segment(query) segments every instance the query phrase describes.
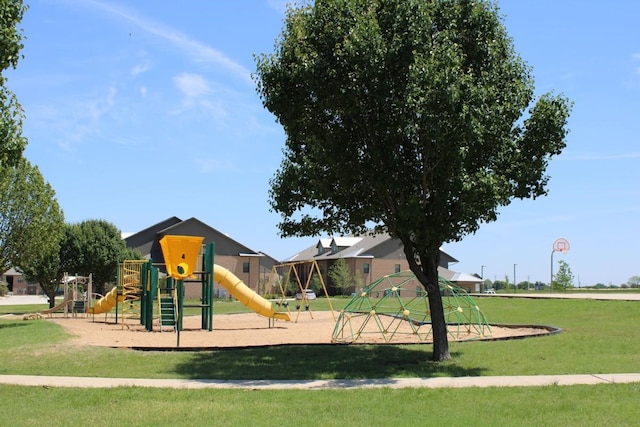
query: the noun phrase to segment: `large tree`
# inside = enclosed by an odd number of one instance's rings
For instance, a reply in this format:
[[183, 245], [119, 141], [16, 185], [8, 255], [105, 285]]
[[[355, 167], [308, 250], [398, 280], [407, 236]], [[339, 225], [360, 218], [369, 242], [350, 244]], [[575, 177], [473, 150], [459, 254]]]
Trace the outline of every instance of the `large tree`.
[[37, 167], [33, 166], [25, 159], [21, 159], [16, 166], [11, 167], [7, 166], [0, 168], [0, 270], [5, 271], [13, 266], [26, 267], [33, 265], [38, 260], [56, 249], [62, 235], [64, 224], [64, 216], [56, 200], [54, 191], [50, 185], [45, 182]]
[[570, 102], [562, 96], [545, 94], [535, 99], [530, 69], [515, 51], [495, 4], [489, 1], [385, 0], [317, 0], [312, 4], [288, 8], [284, 28], [272, 54], [258, 56], [256, 78], [264, 106], [275, 115], [287, 134], [282, 164], [271, 181], [270, 202], [272, 210], [282, 215], [279, 227], [282, 236], [305, 236], [326, 233], [366, 233], [371, 229], [385, 231], [402, 242], [409, 266], [428, 293], [434, 338], [432, 361], [450, 358], [437, 272], [440, 246], [476, 231], [482, 223], [496, 220], [499, 207], [509, 204], [515, 198], [534, 198], [546, 194], [546, 167], [550, 158], [563, 150]]
[[23, 110], [16, 97], [6, 86], [6, 78], [3, 72], [10, 68], [16, 68], [22, 47], [22, 29], [18, 28], [26, 8], [21, 0], [0, 0], [0, 168], [16, 165], [21, 157], [27, 142], [22, 134]]
[[105, 295], [105, 284], [115, 282], [118, 263], [123, 260], [128, 252], [120, 231], [116, 226], [104, 220], [91, 219], [75, 224], [68, 224], [61, 244], [60, 257], [62, 269], [70, 274], [79, 274], [85, 276], [92, 275], [92, 284], [95, 292]]

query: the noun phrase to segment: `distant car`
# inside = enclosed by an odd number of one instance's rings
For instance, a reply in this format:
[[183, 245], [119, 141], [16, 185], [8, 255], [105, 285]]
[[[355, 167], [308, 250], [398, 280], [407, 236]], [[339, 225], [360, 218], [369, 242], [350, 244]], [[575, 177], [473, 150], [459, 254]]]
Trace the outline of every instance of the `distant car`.
[[483, 292], [486, 294], [496, 294], [495, 290], [493, 289], [488, 289]]
[[[315, 293], [312, 289], [307, 289], [306, 292], [306, 299], [309, 300], [315, 300], [317, 297]], [[303, 295], [302, 292], [298, 292], [297, 294], [296, 292], [296, 300], [301, 300], [303, 299]]]

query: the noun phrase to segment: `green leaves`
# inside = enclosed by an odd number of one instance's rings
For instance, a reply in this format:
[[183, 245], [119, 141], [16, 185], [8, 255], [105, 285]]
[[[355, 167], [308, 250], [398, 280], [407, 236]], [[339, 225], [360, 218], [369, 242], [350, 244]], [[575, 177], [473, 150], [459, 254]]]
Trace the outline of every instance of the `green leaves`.
[[23, 159], [14, 167], [5, 167], [0, 169], [0, 267], [5, 271], [12, 266], [21, 266], [30, 264], [55, 248], [60, 239], [64, 222], [63, 214], [55, 198], [55, 193], [49, 184], [45, 182], [37, 167], [32, 166], [27, 160]]
[[19, 57], [19, 52], [23, 48], [22, 39], [22, 30], [17, 27], [21, 21], [26, 8], [21, 0], [0, 0], [0, 168], [7, 166], [13, 166], [17, 164], [26, 145], [26, 140], [21, 134], [24, 114], [22, 108], [14, 94], [6, 88], [3, 72], [10, 67], [16, 68]]
[[283, 126], [287, 137], [283, 162], [271, 182], [271, 209], [282, 214], [280, 229], [283, 236], [362, 231], [365, 224], [378, 224], [395, 236], [411, 236], [410, 244], [417, 255], [476, 231], [481, 223], [496, 220], [498, 208], [515, 198], [538, 197], [547, 191], [546, 167], [550, 158], [563, 150], [570, 104], [565, 98], [544, 95], [532, 106], [534, 89], [529, 67], [515, 52], [495, 4], [489, 1], [355, 0], [319, 0], [308, 6], [288, 9], [285, 28], [272, 55], [258, 57], [256, 79], [263, 102]]

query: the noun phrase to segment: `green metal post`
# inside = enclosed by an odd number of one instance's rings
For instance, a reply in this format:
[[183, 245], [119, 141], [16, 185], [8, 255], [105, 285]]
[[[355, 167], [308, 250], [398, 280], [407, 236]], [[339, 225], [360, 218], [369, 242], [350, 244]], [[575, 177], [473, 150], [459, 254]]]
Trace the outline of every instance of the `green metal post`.
[[183, 317], [184, 295], [184, 282], [181, 280], [176, 280], [176, 287], [177, 297], [178, 309], [177, 330], [180, 331], [183, 329]]
[[204, 267], [205, 273], [204, 278], [206, 282], [205, 285], [205, 291], [204, 293], [207, 297], [207, 310], [206, 315], [203, 313], [203, 320], [206, 317], [206, 326], [203, 321], [203, 328], [212, 331], [213, 329], [213, 283], [214, 269], [215, 247], [215, 242], [209, 242], [205, 248], [205, 258]]
[[146, 321], [145, 326], [148, 331], [153, 331], [153, 303], [156, 297], [158, 290], [158, 268], [152, 266], [151, 262], [150, 260], [148, 265], [149, 271], [149, 281], [147, 285], [147, 289], [148, 295], [147, 299], [146, 316]]
[[147, 303], [147, 295], [148, 293], [147, 289], [148, 281], [148, 266], [145, 262], [142, 266], [140, 274], [141, 274], [140, 281], [141, 285], [140, 308], [140, 324], [146, 327], [146, 317], [147, 315], [146, 311]]

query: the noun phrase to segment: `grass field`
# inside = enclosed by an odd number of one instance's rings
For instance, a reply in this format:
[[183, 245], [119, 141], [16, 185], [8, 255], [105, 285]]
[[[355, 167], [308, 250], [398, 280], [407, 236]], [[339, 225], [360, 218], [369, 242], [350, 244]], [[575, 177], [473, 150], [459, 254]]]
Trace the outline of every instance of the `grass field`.
[[[430, 345], [388, 346], [300, 346], [183, 353], [145, 352], [99, 348], [75, 348], [65, 345], [68, 335], [56, 325], [43, 321], [0, 321], [0, 374], [14, 374], [170, 378], [265, 379], [309, 379], [561, 374], [640, 372], [640, 303], [627, 301], [549, 300], [486, 298], [477, 300], [491, 323], [552, 325], [563, 329], [562, 333], [546, 337], [492, 342], [450, 343], [452, 360], [439, 364], [429, 363]], [[68, 420], [95, 425], [247, 425], [387, 425], [392, 423], [430, 425], [637, 425], [637, 402], [640, 397], [640, 384], [612, 384], [608, 385], [527, 388], [370, 390], [269, 391], [231, 390], [152, 390], [133, 388], [87, 390], [0, 386], [3, 403], [11, 411], [0, 411], [0, 423], [6, 425], [68, 425]], [[215, 313], [243, 311], [235, 302], [219, 302], [214, 309]], [[36, 311], [32, 307], [3, 306], [0, 312]], [[314, 309], [319, 310], [325, 302], [318, 300]], [[345, 301], [335, 300], [334, 308]]]

